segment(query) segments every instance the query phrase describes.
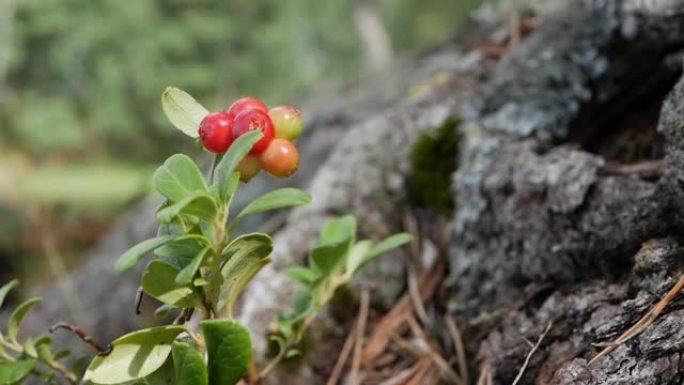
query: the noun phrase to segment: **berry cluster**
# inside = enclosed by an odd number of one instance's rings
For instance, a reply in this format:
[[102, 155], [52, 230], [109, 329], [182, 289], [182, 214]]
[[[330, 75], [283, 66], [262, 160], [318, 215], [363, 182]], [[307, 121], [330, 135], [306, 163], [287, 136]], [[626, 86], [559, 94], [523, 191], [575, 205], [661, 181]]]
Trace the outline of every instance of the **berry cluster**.
[[214, 112], [206, 116], [201, 122], [199, 128], [199, 134], [203, 147], [212, 152], [219, 154], [226, 152], [232, 143], [240, 136], [248, 132], [257, 130], [263, 132], [263, 137], [255, 143], [250, 152], [241, 162], [237, 168], [243, 182], [249, 181], [263, 169], [273, 177], [288, 177], [296, 171], [299, 165], [299, 153], [292, 142], [301, 134], [303, 123], [299, 110], [292, 106], [286, 105], [275, 107], [269, 110], [267, 106], [259, 99], [251, 97], [245, 97], [234, 102], [227, 111]]

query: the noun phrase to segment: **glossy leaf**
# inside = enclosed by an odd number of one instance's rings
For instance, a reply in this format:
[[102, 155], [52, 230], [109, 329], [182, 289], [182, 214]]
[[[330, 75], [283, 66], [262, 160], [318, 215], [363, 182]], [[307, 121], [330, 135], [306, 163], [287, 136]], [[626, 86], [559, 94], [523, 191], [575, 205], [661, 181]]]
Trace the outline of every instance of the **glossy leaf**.
[[349, 245], [347, 241], [337, 243], [327, 244], [315, 247], [311, 252], [310, 257], [310, 266], [322, 276], [327, 276], [342, 269], [345, 265]]
[[175, 87], [167, 87], [161, 96], [163, 110], [171, 123], [178, 129], [185, 134], [193, 138], [198, 137], [199, 126], [203, 118], [209, 114], [207, 110], [189, 94]]
[[249, 152], [255, 143], [262, 138], [263, 133], [256, 131], [251, 131], [240, 136], [234, 141], [225, 155], [216, 168], [216, 175], [218, 179], [218, 189], [219, 195], [223, 202], [227, 202], [231, 196], [229, 195], [230, 191], [231, 183], [235, 169], [239, 163]]
[[224, 280], [222, 291], [225, 295], [225, 299], [229, 314], [232, 314], [232, 307], [240, 294], [260, 269], [266, 265], [271, 261], [268, 257], [273, 248], [273, 241], [268, 235], [261, 233], [252, 233], [237, 238], [230, 243], [224, 251], [223, 255], [230, 255], [230, 257], [225, 263], [221, 270]]
[[305, 285], [311, 285], [315, 281], [318, 276], [316, 272], [308, 268], [301, 266], [293, 266], [287, 268], [283, 270], [283, 274], [288, 277]]
[[155, 260], [149, 263], [142, 278], [142, 285], [143, 289], [146, 293], [162, 302], [178, 307], [193, 307], [200, 306], [202, 302], [201, 296], [193, 286], [189, 284], [185, 285], [179, 285], [174, 281], [179, 272], [177, 268], [170, 264], [160, 260]]
[[192, 262], [182, 269], [175, 278], [175, 282], [180, 285], [187, 285], [192, 283], [195, 276], [206, 256], [212, 249], [211, 247], [207, 247], [202, 249], [192, 261]]
[[203, 176], [199, 168], [191, 158], [183, 154], [175, 154], [166, 160], [162, 166], [157, 169], [153, 176], [153, 180], [155, 189], [172, 202], [178, 202], [198, 191], [205, 192], [209, 192]]
[[232, 320], [207, 320], [200, 323], [201, 330], [205, 340], [208, 360], [209, 385], [234, 385], [246, 374], [251, 358], [251, 342], [249, 333], [244, 327]]
[[8, 321], [7, 332], [9, 339], [13, 341], [16, 341], [20, 326], [23, 320], [33, 307], [42, 301], [42, 299], [38, 297], [34, 297], [29, 299], [17, 307], [11, 315]]
[[401, 234], [396, 234], [380, 242], [371, 248], [364, 260], [363, 264], [367, 263], [374, 258], [393, 249], [400, 247], [407, 244], [411, 242], [413, 238], [410, 234], [404, 233], [399, 233]]
[[320, 236], [319, 245], [334, 244], [344, 242], [350, 245], [355, 242], [357, 227], [357, 221], [355, 217], [351, 215], [347, 215], [341, 217], [330, 219], [324, 225]]
[[348, 254], [346, 265], [346, 270], [348, 275], [351, 275], [358, 271], [364, 264], [368, 262], [367, 257], [368, 252], [370, 251], [373, 245], [371, 241], [365, 240], [366, 241], [361, 241], [352, 246]]
[[155, 250], [155, 254], [161, 257], [166, 262], [171, 264], [180, 270], [186, 267], [197, 255], [201, 250], [210, 245], [210, 241], [202, 235], [195, 234], [191, 234], [178, 237], [171, 242]]
[[231, 225], [232, 228], [243, 219], [246, 217], [267, 211], [302, 205], [307, 204], [311, 202], [311, 197], [309, 193], [295, 188], [283, 188], [269, 192], [258, 197], [245, 207], [236, 217]]
[[179, 334], [185, 331], [185, 326], [162, 326], [136, 331], [119, 338], [112, 343], [113, 349], [110, 354], [103, 356], [95, 356], [85, 373], [84, 381], [90, 381], [96, 384], [108, 385], [119, 384], [140, 379], [151, 374], [160, 368], [166, 361], [172, 350], [172, 343]]
[[18, 361], [0, 363], [0, 384], [14, 384], [18, 382], [28, 375], [36, 366], [36, 360], [16, 360]]
[[213, 219], [218, 210], [217, 203], [213, 197], [208, 192], [196, 191], [181, 200], [160, 210], [157, 215], [158, 220], [163, 223], [170, 223], [177, 215], [184, 214], [194, 215], [206, 219]]
[[174, 240], [176, 236], [166, 235], [146, 240], [132, 247], [122, 255], [121, 255], [116, 263], [115, 267], [117, 271], [122, 272], [131, 268], [138, 263], [150, 253], [156, 249]]
[[174, 365], [172, 357], [173, 353], [169, 355], [164, 363], [161, 367], [145, 377], [145, 381], [144, 385], [175, 385], [176, 381]]
[[183, 342], [174, 342], [172, 352], [176, 380], [175, 385], [209, 385], [208, 374], [202, 355], [194, 348], [188, 344]]
[[7, 295], [10, 291], [18, 286], [19, 282], [19, 281], [15, 279], [10, 281], [4, 285], [0, 288], [0, 306], [1, 308]]

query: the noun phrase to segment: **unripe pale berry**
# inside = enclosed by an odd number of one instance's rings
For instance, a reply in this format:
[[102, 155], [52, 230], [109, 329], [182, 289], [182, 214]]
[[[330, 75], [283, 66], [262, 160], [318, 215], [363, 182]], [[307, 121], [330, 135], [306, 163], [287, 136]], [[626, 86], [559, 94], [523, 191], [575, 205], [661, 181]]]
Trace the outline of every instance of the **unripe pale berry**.
[[236, 169], [240, 174], [240, 180], [245, 183], [250, 181], [254, 177], [259, 174], [262, 168], [259, 157], [251, 155], [247, 155], [246, 157], [242, 159], [240, 163], [237, 165]]
[[234, 115], [224, 112], [215, 112], [208, 115], [201, 121], [199, 129], [199, 136], [204, 147], [208, 150], [215, 153], [225, 153], [233, 141], [232, 132], [234, 120]]
[[295, 107], [288, 105], [273, 107], [269, 112], [269, 115], [273, 123], [275, 131], [275, 136], [278, 138], [283, 138], [292, 141], [299, 137], [301, 133], [303, 125], [303, 120], [301, 116], [301, 112]]
[[268, 113], [268, 108], [262, 100], [252, 97], [244, 97], [237, 100], [229, 107], [228, 112], [233, 114], [236, 116], [242, 112], [251, 109], [256, 109]]
[[236, 116], [233, 126], [232, 135], [234, 139], [250, 131], [260, 131], [263, 133], [263, 137], [255, 143], [250, 152], [250, 154], [256, 155], [264, 152], [274, 137], [275, 135], [273, 124], [268, 114], [260, 110], [254, 109], [248, 109]]
[[295, 173], [298, 168], [300, 156], [298, 151], [293, 143], [287, 139], [275, 138], [271, 142], [267, 149], [261, 154], [260, 158], [263, 169], [271, 175], [277, 177], [287, 177]]

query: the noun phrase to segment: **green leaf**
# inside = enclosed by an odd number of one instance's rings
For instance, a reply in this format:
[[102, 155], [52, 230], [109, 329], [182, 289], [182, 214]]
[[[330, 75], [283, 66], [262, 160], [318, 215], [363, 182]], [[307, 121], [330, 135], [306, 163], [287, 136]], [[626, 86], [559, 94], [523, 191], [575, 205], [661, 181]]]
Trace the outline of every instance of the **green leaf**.
[[156, 309], [154, 314], [155, 318], [160, 319], [164, 318], [168, 316], [172, 310], [173, 310], [177, 308], [173, 306], [168, 304], [163, 304]]
[[199, 168], [191, 158], [183, 154], [175, 154], [166, 160], [162, 166], [156, 170], [153, 176], [154, 186], [161, 194], [172, 202], [178, 202], [198, 191], [205, 192], [209, 192], [203, 176]]
[[199, 294], [193, 285], [179, 285], [174, 281], [179, 272], [177, 268], [170, 264], [160, 260], [153, 260], [148, 265], [142, 279], [142, 285], [143, 289], [146, 293], [164, 303], [167, 303], [177, 307], [192, 307], [201, 306], [202, 300], [200, 293]]
[[254, 144], [264, 136], [260, 131], [251, 131], [240, 136], [234, 141], [225, 155], [216, 168], [216, 175], [218, 179], [218, 189], [219, 195], [223, 202], [227, 202], [231, 198], [230, 193], [231, 182], [235, 169], [239, 163], [249, 152]]
[[305, 285], [310, 285], [317, 279], [318, 275], [315, 271], [305, 267], [299, 266], [294, 266], [284, 269], [283, 274], [288, 277]]
[[173, 241], [155, 250], [155, 254], [163, 258], [164, 261], [169, 263], [181, 270], [191, 263], [200, 251], [212, 243], [202, 235], [192, 234], [175, 238]]
[[84, 376], [84, 381], [90, 381], [96, 384], [108, 385], [119, 384], [140, 379], [153, 373], [163, 365], [171, 353], [173, 342], [178, 335], [186, 330], [184, 326], [163, 326], [139, 330], [119, 338], [112, 343], [113, 349], [110, 354], [103, 356], [96, 356], [87, 369]]
[[216, 200], [208, 192], [196, 191], [176, 203], [164, 208], [157, 213], [157, 217], [161, 223], [170, 223], [177, 215], [184, 214], [194, 215], [206, 219], [213, 219], [216, 214], [218, 209]]
[[10, 317], [8, 321], [7, 332], [9, 339], [16, 342], [16, 340], [21, 323], [26, 316], [35, 305], [36, 305], [43, 300], [38, 297], [34, 297], [29, 299], [17, 307]]
[[145, 377], [145, 381], [144, 385], [175, 385], [176, 383], [174, 364], [172, 357], [173, 353], [173, 347], [172, 350], [172, 354], [168, 356], [168, 357], [162, 366], [149, 375]]
[[175, 376], [176, 380], [175, 385], [208, 385], [209, 382], [207, 369], [202, 356], [197, 350], [186, 343], [182, 342], [174, 342], [172, 350], [173, 361], [175, 369]]
[[362, 265], [368, 262], [374, 258], [393, 249], [400, 247], [411, 242], [413, 238], [410, 234], [406, 233], [400, 233], [392, 236], [384, 240], [373, 246], [366, 256]]
[[233, 227], [243, 219], [248, 216], [271, 210], [297, 206], [307, 204], [311, 202], [311, 197], [309, 193], [295, 188], [281, 188], [262, 195], [254, 200], [243, 209], [231, 223], [231, 227]]
[[174, 240], [176, 236], [166, 235], [146, 240], [132, 247], [122, 255], [121, 255], [116, 263], [115, 267], [117, 271], [122, 272], [131, 268], [141, 261], [145, 257], [154, 250]]
[[314, 302], [312, 294], [308, 289], [302, 289], [295, 292], [293, 300], [293, 308], [294, 312], [291, 319], [295, 322], [297, 322], [313, 314], [315, 310]]
[[224, 281], [222, 293], [227, 293], [225, 303], [228, 308], [228, 313], [232, 315], [232, 308], [239, 295], [256, 274], [262, 268], [270, 262], [268, 256], [271, 252], [273, 248], [273, 241], [268, 235], [261, 233], [251, 233], [237, 238], [230, 243], [225, 249], [222, 255], [230, 255], [230, 258], [226, 261], [221, 270]]
[[349, 246], [355, 242], [357, 227], [357, 221], [355, 217], [350, 215], [340, 217], [331, 219], [324, 224], [319, 241], [319, 245], [332, 244], [347, 242]]
[[373, 245], [371, 241], [365, 240], [359, 242], [352, 246], [348, 254], [346, 264], [346, 268], [347, 274], [351, 276], [361, 268], [364, 264], [368, 262], [366, 258], [369, 251]]
[[180, 285], [187, 285], [191, 284], [205, 257], [212, 249], [211, 247], [207, 246], [206, 248], [202, 249], [192, 261], [192, 262], [182, 269], [175, 278], [175, 282]]
[[209, 112], [189, 94], [175, 87], [167, 87], [163, 93], [161, 99], [162, 103], [162, 107], [168, 119], [174, 126], [185, 134], [193, 138], [198, 137], [199, 126], [203, 118], [207, 116]]
[[52, 352], [53, 341], [51, 336], [47, 335], [43, 335], [36, 339], [33, 344], [36, 352], [36, 357], [47, 363], [52, 363], [57, 362]]
[[1, 308], [7, 295], [10, 291], [18, 286], [19, 282], [19, 281], [15, 279], [10, 281], [4, 285], [0, 288], [0, 306]]
[[349, 246], [348, 241], [344, 241], [338, 243], [326, 244], [313, 248], [310, 255], [310, 265], [316, 272], [325, 277], [330, 275], [335, 272], [339, 271], [346, 263], [346, 258]]
[[14, 384], [18, 382], [28, 375], [36, 366], [36, 360], [16, 360], [18, 361], [10, 362], [0, 363], [0, 384], [6, 385]]
[[232, 201], [239, 186], [240, 178], [240, 172], [233, 172], [232, 176], [228, 183], [226, 190], [225, 197], [225, 207], [231, 207]]
[[232, 320], [207, 320], [200, 323], [202, 333], [205, 339], [208, 358], [209, 385], [234, 385], [246, 374], [251, 358], [251, 342], [249, 333], [244, 327]]

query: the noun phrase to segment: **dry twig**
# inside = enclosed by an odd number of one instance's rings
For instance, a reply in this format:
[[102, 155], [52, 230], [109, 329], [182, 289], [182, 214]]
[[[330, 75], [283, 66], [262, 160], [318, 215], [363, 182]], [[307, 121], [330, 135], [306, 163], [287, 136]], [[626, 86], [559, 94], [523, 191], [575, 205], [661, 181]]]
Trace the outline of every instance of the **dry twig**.
[[669, 292], [644, 316], [635, 324], [614, 341], [607, 344], [605, 348], [594, 357], [588, 364], [590, 366], [594, 364], [603, 357], [607, 355], [619, 346], [639, 334], [651, 325], [654, 321], [677, 296], [682, 289], [684, 289], [684, 276], [681, 276], [677, 282]]
[[450, 315], [446, 315], [445, 319], [447, 326], [452, 338], [459, 368], [459, 373], [462, 379], [465, 384], [469, 384], [469, 376], [466, 358], [465, 351], [463, 344], [462, 337], [461, 333], [454, 319]]
[[364, 336], [368, 317], [370, 302], [370, 294], [368, 289], [364, 289], [361, 294], [361, 302], [357, 325], [356, 328], [356, 338], [354, 349], [354, 353], [350, 375], [350, 383], [354, 385], [360, 383], [359, 373], [361, 365], [361, 359], [364, 340]]
[[527, 367], [532, 356], [540, 346], [543, 340], [548, 333], [553, 323], [549, 322], [549, 323], [544, 331], [532, 348], [526, 357], [524, 363], [513, 382], [512, 385], [517, 385], [524, 373]]

